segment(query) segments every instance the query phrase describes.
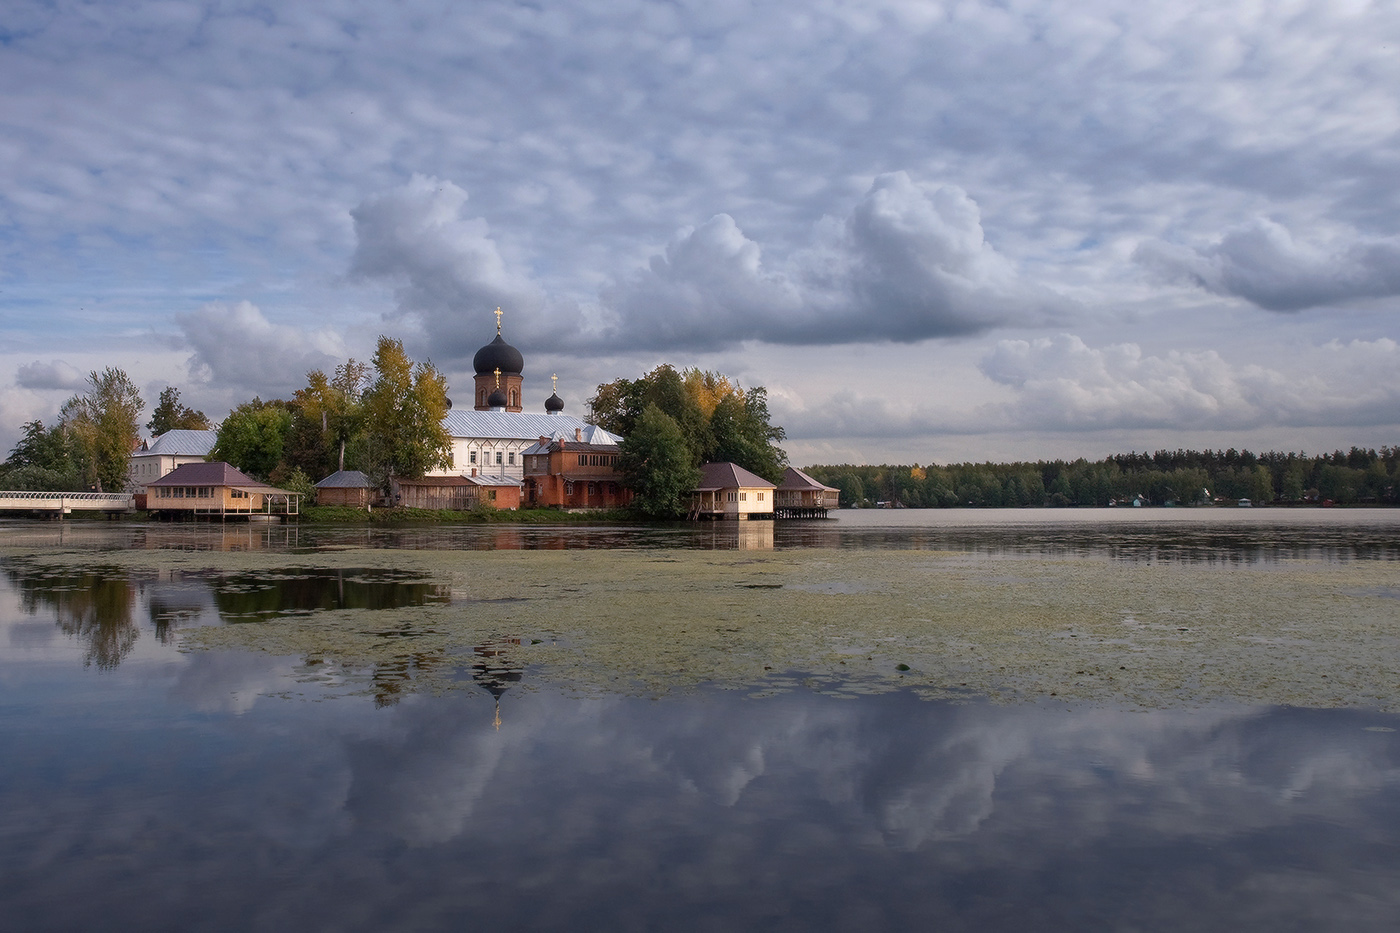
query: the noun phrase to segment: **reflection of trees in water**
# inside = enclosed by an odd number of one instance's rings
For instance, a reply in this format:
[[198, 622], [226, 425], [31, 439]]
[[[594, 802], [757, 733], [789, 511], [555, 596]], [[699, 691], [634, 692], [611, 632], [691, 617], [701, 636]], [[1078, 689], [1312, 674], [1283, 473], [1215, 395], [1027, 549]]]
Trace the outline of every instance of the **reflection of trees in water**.
[[281, 573], [238, 574], [219, 577], [213, 584], [214, 602], [221, 617], [227, 622], [263, 620], [277, 616], [327, 610], [356, 609], [379, 610], [449, 602], [450, 590], [445, 586], [424, 582], [417, 576], [396, 571], [334, 570], [308, 569]]
[[18, 594], [24, 611], [33, 615], [45, 607], [55, 613], [57, 625], [64, 633], [86, 643], [84, 665], [96, 664], [101, 670], [114, 669], [132, 651], [139, 637], [134, 611], [136, 591], [132, 583], [116, 571], [27, 572], [7, 567], [6, 576]]

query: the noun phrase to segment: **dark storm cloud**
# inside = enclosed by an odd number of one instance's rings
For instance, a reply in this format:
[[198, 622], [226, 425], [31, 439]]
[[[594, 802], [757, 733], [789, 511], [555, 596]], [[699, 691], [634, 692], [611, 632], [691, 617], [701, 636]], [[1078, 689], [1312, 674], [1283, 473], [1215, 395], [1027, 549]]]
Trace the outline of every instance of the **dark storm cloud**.
[[1138, 263], [1167, 279], [1194, 285], [1221, 296], [1239, 297], [1268, 310], [1287, 312], [1367, 298], [1400, 296], [1400, 241], [1352, 238], [1350, 242], [1314, 247], [1296, 242], [1288, 229], [1269, 220], [1261, 219], [1226, 233], [1218, 243], [1193, 249], [1157, 241], [1142, 243], [1133, 256]]
[[23, 388], [41, 390], [45, 389], [66, 390], [77, 389], [83, 386], [85, 376], [78, 369], [61, 360], [53, 360], [48, 363], [37, 361], [19, 367], [16, 380], [17, 385]]
[[1069, 306], [1063, 298], [1020, 282], [1011, 264], [986, 241], [976, 203], [957, 186], [921, 186], [902, 171], [878, 176], [844, 220], [819, 223], [807, 246], [768, 265], [761, 245], [745, 235], [732, 216], [720, 213], [697, 228], [683, 229], [645, 268], [604, 287], [591, 320], [566, 302], [550, 302], [528, 276], [508, 265], [484, 220], [464, 215], [468, 194], [454, 183], [418, 176], [404, 186], [368, 199], [353, 211], [357, 241], [351, 275], [393, 282], [400, 312], [420, 318], [434, 345], [466, 353], [480, 338], [462, 339], [463, 314], [499, 305], [524, 312], [511, 333], [524, 333], [535, 346], [629, 350], [720, 349], [748, 341], [807, 345], [916, 340], [983, 332], [1001, 324], [1032, 322]]

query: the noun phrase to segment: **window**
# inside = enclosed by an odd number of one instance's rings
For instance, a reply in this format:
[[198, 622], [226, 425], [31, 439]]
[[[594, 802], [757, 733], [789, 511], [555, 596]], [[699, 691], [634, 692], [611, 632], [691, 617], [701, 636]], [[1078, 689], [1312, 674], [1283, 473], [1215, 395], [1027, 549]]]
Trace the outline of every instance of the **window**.
[[739, 496], [739, 500], [742, 501], [746, 501], [746, 493], [740, 491]]
[[516, 461], [516, 455], [514, 451], [510, 451], [508, 455], [508, 463], [511, 465], [515, 465]]
[[587, 466], [587, 459], [588, 459], [586, 454], [578, 454], [578, 465], [583, 466]]
[[763, 502], [765, 494], [762, 491], [757, 494], [757, 501]]
[[469, 461], [472, 465], [477, 463], [477, 451], [472, 449], [469, 453]]
[[497, 497], [497, 490], [493, 489], [488, 489], [488, 499], [494, 501]]
[[587, 486], [587, 492], [589, 496], [594, 496], [597, 492], [597, 484], [594, 482], [589, 482]]
[[500, 451], [495, 451], [495, 465], [501, 465], [503, 461], [503, 453]]

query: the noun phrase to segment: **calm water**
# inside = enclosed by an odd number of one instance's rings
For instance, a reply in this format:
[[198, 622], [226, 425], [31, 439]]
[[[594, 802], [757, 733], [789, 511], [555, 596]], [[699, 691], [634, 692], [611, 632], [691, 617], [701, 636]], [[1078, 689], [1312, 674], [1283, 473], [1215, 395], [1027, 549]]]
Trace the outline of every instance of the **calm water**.
[[[0, 523], [0, 864], [0, 925], [7, 929], [506, 929], [1393, 930], [1400, 902], [1400, 717], [1364, 708], [1316, 709], [1224, 705], [1144, 711], [1049, 700], [996, 706], [971, 693], [961, 703], [932, 702], [900, 690], [845, 699], [801, 687], [770, 697], [700, 686], [655, 697], [572, 690], [516, 662], [507, 645], [483, 644], [446, 662], [449, 691], [416, 688], [414, 639], [431, 637], [430, 613], [478, 611], [471, 598], [429, 573], [381, 565], [306, 567], [307, 557], [438, 551], [595, 549], [829, 551], [832, 557], [882, 550], [955, 552], [977, 566], [1062, 556], [1239, 573], [1287, 573], [1296, 561], [1393, 567], [1400, 587], [1400, 512], [1256, 510], [842, 513], [838, 521], [745, 527], [325, 529]], [[317, 617], [363, 619], [366, 632], [405, 643], [402, 668], [344, 669], [308, 655], [180, 648], [201, 627], [315, 624]], [[298, 567], [248, 571], [246, 556], [295, 554]], [[171, 569], [132, 569], [131, 551], [172, 555]], [[1400, 693], [1400, 653], [1388, 663]]]

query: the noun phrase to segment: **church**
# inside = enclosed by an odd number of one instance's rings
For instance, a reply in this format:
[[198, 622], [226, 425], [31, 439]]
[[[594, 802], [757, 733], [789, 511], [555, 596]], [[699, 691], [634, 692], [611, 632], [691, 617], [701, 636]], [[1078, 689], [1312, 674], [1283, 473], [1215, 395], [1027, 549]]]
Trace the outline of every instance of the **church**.
[[525, 412], [523, 404], [523, 354], [504, 340], [501, 323], [502, 313], [498, 307], [495, 339], [477, 351], [474, 357], [473, 409], [452, 408], [442, 421], [452, 439], [448, 466], [429, 472], [428, 476], [490, 477], [494, 480], [508, 479], [525, 487], [525, 451], [553, 442], [582, 444], [614, 451], [621, 438], [579, 418], [564, 414], [564, 401], [557, 395], [557, 376], [542, 413]]

